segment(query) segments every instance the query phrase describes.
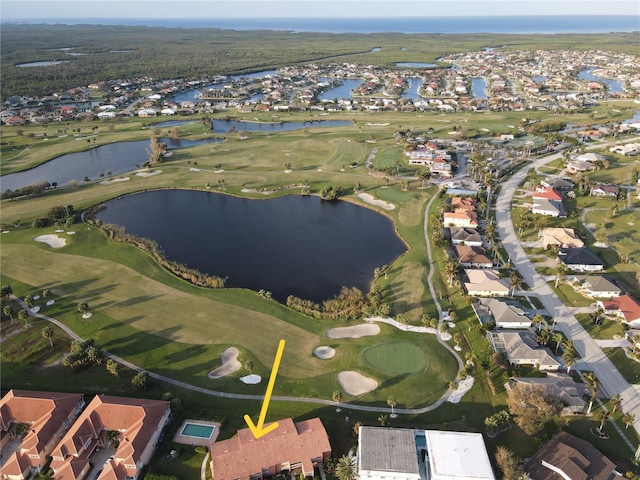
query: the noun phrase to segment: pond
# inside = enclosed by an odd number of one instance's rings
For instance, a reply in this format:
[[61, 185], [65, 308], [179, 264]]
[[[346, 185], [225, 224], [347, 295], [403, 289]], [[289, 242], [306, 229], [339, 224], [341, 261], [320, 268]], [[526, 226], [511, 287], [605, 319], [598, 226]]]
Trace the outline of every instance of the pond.
[[623, 86], [620, 81], [599, 76], [593, 74], [594, 68], [582, 70], [579, 72], [578, 79], [581, 80], [585, 80], [592, 81], [607, 85], [609, 93], [619, 93], [624, 92]]
[[407, 98], [411, 100], [419, 100], [423, 98], [418, 94], [419, 89], [425, 81], [421, 78], [408, 78], [409, 85], [406, 91], [402, 94], [402, 98]]
[[101, 221], [123, 226], [128, 233], [156, 240], [168, 258], [205, 273], [228, 278], [226, 286], [270, 291], [275, 299], [284, 303], [289, 294], [318, 302], [337, 295], [343, 285], [368, 291], [374, 269], [385, 264], [389, 265], [406, 250], [406, 245], [397, 235], [390, 219], [372, 210], [344, 201], [323, 201], [317, 197], [292, 195], [273, 199], [257, 200], [234, 197], [217, 193], [185, 190], [159, 190], [130, 195], [109, 201], [97, 217]]
[[[101, 172], [105, 174], [110, 170], [113, 176], [133, 170], [147, 161], [148, 157], [146, 150], [149, 146], [149, 139], [140, 141], [111, 143], [80, 152], [62, 155], [31, 169], [7, 175], [0, 176], [0, 188], [3, 193], [8, 189], [14, 190], [41, 182], [57, 183], [59, 187], [66, 186], [72, 181], [82, 182], [85, 176], [92, 180], [96, 180]], [[220, 142], [220, 139], [197, 140], [199, 141], [164, 138], [160, 140], [166, 144], [169, 150], [189, 147], [208, 142]]]
[[487, 93], [486, 91], [487, 87], [485, 79], [481, 77], [471, 77], [472, 87], [472, 92], [474, 97], [480, 99], [487, 99]]
[[277, 72], [274, 70], [266, 70], [264, 71], [256, 72], [243, 75], [237, 75], [231, 76], [222, 82], [218, 82], [204, 86], [201, 86], [195, 89], [184, 91], [168, 99], [179, 104], [184, 101], [198, 102], [201, 90], [220, 88], [225, 84], [239, 81], [243, 79], [253, 79], [262, 78], [268, 76], [272, 76]]
[[[324, 91], [318, 96], [319, 100], [330, 100], [346, 98], [347, 99], [352, 99], [352, 91], [362, 85], [363, 80], [359, 79], [341, 79], [335, 86]], [[331, 82], [337, 80], [326, 77], [319, 77], [318, 80], [324, 82]]]

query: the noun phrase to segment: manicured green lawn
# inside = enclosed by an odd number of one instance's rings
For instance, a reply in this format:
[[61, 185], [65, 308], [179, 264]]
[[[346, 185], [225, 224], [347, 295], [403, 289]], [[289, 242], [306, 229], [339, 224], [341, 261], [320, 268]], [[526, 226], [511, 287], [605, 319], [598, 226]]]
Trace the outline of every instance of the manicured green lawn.
[[366, 362], [370, 364], [375, 368], [387, 372], [401, 374], [421, 372], [426, 366], [426, 355], [416, 344], [408, 342], [398, 342], [396, 343], [387, 343], [373, 346], [365, 350], [363, 355]]
[[622, 348], [604, 348], [603, 351], [615, 366], [625, 379], [628, 382], [632, 384], [640, 384], [640, 363], [628, 358]]
[[620, 337], [624, 335], [624, 331], [620, 323], [615, 320], [607, 319], [603, 320], [601, 324], [594, 325], [588, 314], [576, 314], [575, 317], [589, 334], [589, 335], [595, 339], [612, 339], [615, 337]]

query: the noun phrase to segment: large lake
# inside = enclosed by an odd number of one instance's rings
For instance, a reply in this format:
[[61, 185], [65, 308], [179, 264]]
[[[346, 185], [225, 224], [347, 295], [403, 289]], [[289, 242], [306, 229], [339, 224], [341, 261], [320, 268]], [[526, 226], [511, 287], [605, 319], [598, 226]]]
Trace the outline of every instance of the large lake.
[[391, 263], [406, 250], [406, 245], [397, 235], [390, 219], [372, 210], [344, 201], [322, 201], [318, 197], [291, 195], [274, 199], [256, 200], [239, 198], [216, 193], [185, 190], [159, 190], [125, 196], [107, 203], [107, 208], [98, 214], [98, 220], [123, 226], [128, 233], [156, 240], [168, 258], [209, 274], [228, 278], [227, 286], [271, 291], [275, 299], [284, 303], [288, 295], [318, 301], [333, 297], [344, 285], [368, 291], [375, 267]]

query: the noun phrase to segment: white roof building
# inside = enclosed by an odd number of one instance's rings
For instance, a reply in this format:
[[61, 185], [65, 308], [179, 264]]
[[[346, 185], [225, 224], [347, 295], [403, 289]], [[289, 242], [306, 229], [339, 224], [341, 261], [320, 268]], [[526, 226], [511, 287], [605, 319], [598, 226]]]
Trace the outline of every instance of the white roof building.
[[431, 480], [496, 480], [494, 475], [484, 441], [481, 433], [425, 430], [429, 473], [427, 477]]

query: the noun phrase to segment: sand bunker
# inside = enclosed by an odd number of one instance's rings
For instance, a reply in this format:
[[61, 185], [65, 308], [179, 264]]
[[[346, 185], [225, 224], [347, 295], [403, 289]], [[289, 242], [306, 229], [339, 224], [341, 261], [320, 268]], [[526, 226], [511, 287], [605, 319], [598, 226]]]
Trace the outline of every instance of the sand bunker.
[[121, 178], [116, 178], [114, 179], [101, 181], [99, 184], [102, 185], [108, 185], [116, 183], [129, 181], [131, 179], [128, 177], [123, 177]]
[[347, 338], [359, 338], [365, 336], [372, 336], [377, 335], [380, 331], [380, 326], [373, 324], [362, 324], [357, 326], [332, 328], [327, 333], [327, 337], [332, 339]]
[[342, 389], [348, 394], [354, 396], [358, 396], [372, 391], [376, 389], [378, 385], [377, 381], [371, 378], [365, 376], [355, 371], [343, 371], [338, 374], [338, 381]]
[[321, 359], [330, 359], [334, 357], [336, 352], [334, 348], [327, 346], [320, 346], [316, 348], [315, 348], [313, 353], [317, 357]]
[[255, 374], [244, 376], [239, 378], [243, 383], [248, 384], [259, 384], [261, 381], [261, 376]]
[[386, 210], [391, 210], [395, 209], [395, 205], [381, 200], [375, 199], [372, 195], [365, 193], [361, 193], [356, 196], [367, 203], [380, 207]]
[[162, 171], [160, 170], [150, 172], [140, 171], [135, 174], [137, 176], [145, 178], [148, 177], [156, 175], [162, 173]]
[[239, 350], [235, 347], [230, 347], [223, 351], [220, 357], [221, 365], [207, 374], [210, 379], [218, 379], [237, 371], [241, 368], [241, 363], [236, 359], [239, 355]]
[[35, 241], [47, 244], [48, 245], [53, 248], [60, 248], [66, 246], [66, 239], [53, 234], [46, 235], [41, 235], [32, 239]]
[[468, 377], [458, 383], [457, 389], [451, 393], [447, 399], [448, 402], [453, 403], [459, 403], [464, 395], [470, 390], [474, 383], [474, 379], [472, 376], [468, 376]]

